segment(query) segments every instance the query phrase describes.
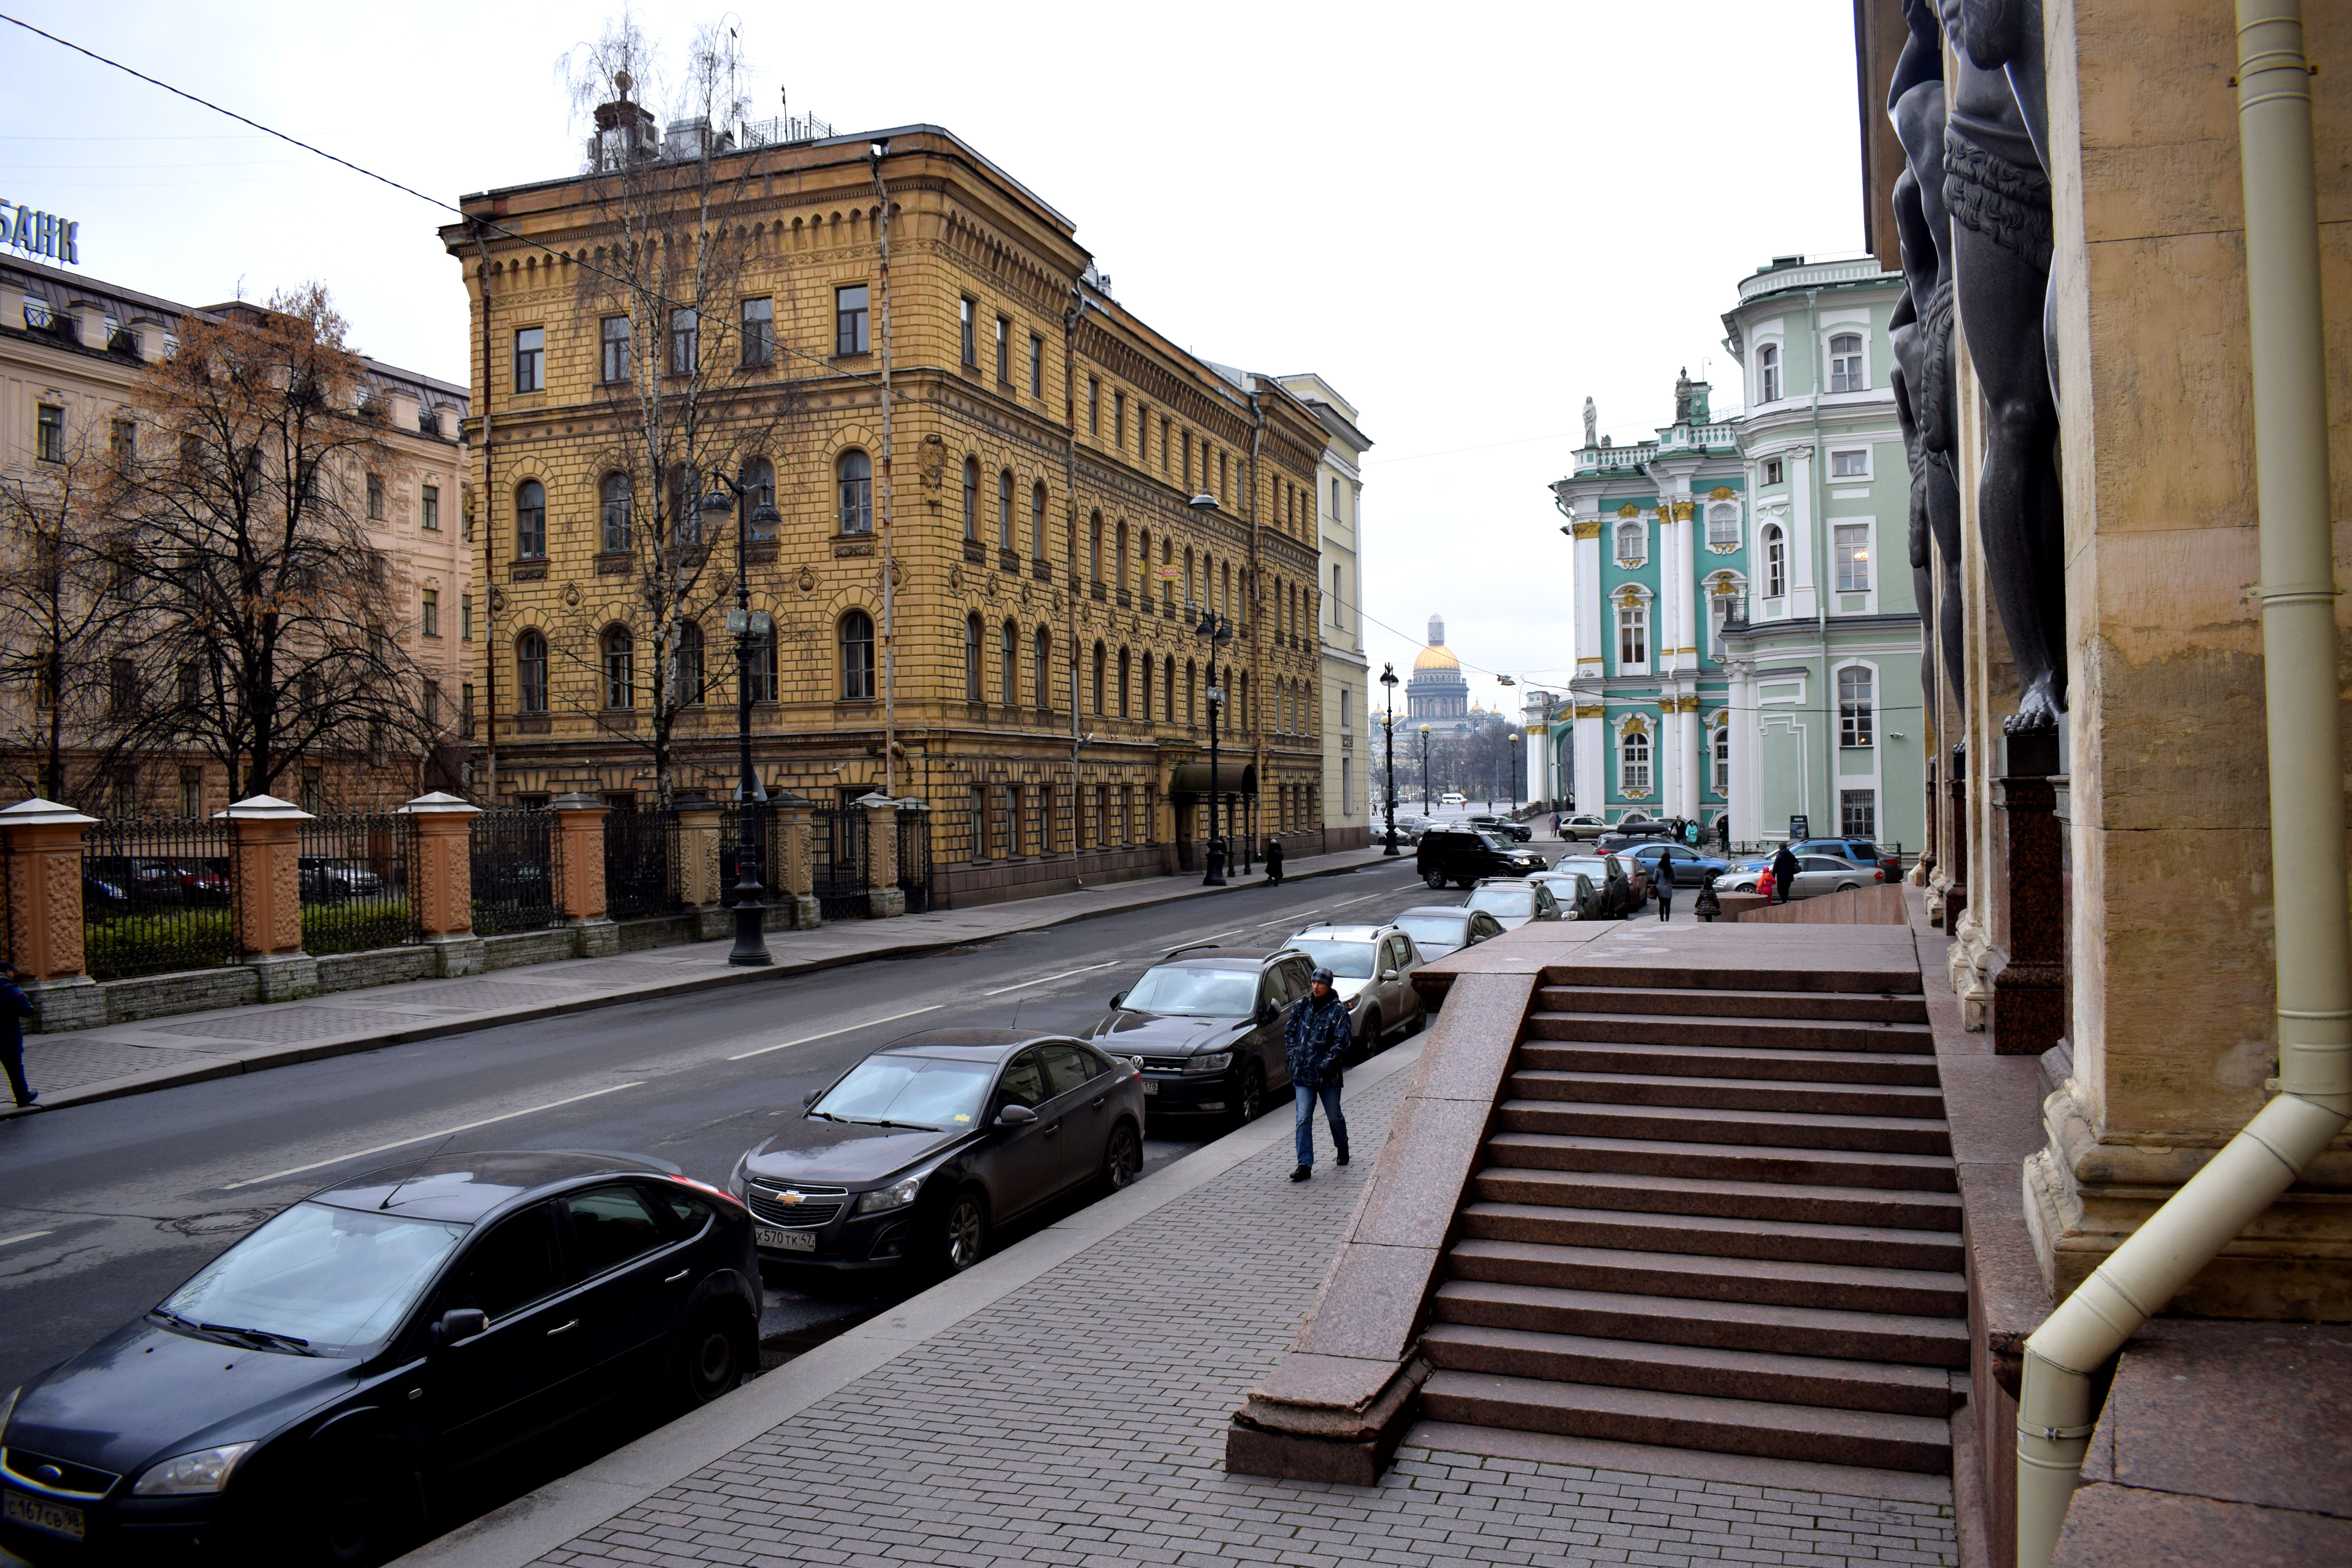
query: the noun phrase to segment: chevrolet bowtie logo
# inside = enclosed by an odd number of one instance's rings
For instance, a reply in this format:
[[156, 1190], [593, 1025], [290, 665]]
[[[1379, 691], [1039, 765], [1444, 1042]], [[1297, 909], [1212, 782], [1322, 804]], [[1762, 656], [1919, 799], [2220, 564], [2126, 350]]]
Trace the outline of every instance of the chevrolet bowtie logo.
[[778, 1194], [778, 1201], [786, 1205], [797, 1205], [804, 1201], [803, 1194], [796, 1190], [786, 1190]]

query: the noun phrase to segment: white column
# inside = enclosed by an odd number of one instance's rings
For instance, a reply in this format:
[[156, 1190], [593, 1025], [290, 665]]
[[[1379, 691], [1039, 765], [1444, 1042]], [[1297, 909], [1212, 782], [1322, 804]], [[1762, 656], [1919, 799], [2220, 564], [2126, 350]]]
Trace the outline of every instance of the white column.
[[1790, 614], [1793, 618], [1811, 619], [1818, 613], [1816, 564], [1814, 557], [1811, 467], [1817, 457], [1813, 447], [1801, 446], [1790, 449], [1791, 518], [1789, 541], [1791, 576]]
[[1575, 538], [1572, 551], [1574, 650], [1578, 675], [1598, 676], [1604, 673], [1601, 661], [1607, 634], [1601, 599], [1601, 540], [1597, 536]]
[[1574, 720], [1574, 757], [1576, 793], [1580, 811], [1601, 813], [1607, 805], [1605, 758], [1605, 720], [1597, 713], [1579, 717]]

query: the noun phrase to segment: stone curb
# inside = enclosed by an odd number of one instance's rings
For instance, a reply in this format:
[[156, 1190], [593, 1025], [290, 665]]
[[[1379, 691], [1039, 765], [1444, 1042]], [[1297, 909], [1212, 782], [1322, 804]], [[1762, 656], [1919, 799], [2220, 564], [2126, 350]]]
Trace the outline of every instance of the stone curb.
[[[702, 1410], [688, 1415], [398, 1559], [394, 1568], [513, 1568], [530, 1563], [732, 1452], [887, 1363], [1051, 1271], [1054, 1268], [1292, 1136], [1292, 1126], [1276, 1110], [1033, 1236], [762, 1376]], [[1413, 1068], [1421, 1058], [1421, 1040], [1402, 1042], [1346, 1073], [1350, 1095]]]
[[[1112, 907], [1078, 910], [977, 938], [968, 934], [904, 942], [823, 958], [775, 963], [770, 967], [737, 969], [672, 982], [656, 982], [626, 991], [492, 1011], [306, 1045], [257, 1048], [247, 1054], [94, 1082], [44, 1094], [39, 1103], [27, 1107], [0, 1106], [0, 1121], [264, 1069], [647, 1000], [667, 998], [823, 971], [876, 960], [912, 957], [1003, 937], [1264, 885], [1261, 878], [1213, 889], [1192, 885]], [[1285, 875], [1285, 880], [1305, 880], [1350, 873], [1381, 863], [1382, 856]]]

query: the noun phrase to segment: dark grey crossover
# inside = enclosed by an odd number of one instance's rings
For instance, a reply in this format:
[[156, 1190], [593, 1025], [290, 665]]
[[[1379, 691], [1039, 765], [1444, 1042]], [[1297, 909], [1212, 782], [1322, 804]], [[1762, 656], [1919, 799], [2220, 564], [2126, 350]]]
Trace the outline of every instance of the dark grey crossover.
[[500, 1454], [617, 1395], [650, 1387], [685, 1405], [718, 1399], [756, 1366], [756, 1330], [762, 1301], [750, 1217], [735, 1200], [653, 1161], [597, 1152], [449, 1154], [353, 1177], [288, 1207], [213, 1260], [151, 1311], [0, 1400], [0, 1544], [37, 1563], [191, 1563], [371, 1564], [386, 1561], [430, 1529], [438, 1478]]
[[1288, 1013], [1312, 988], [1312, 962], [1300, 951], [1245, 952], [1206, 947], [1177, 950], [1111, 1001], [1111, 1011], [1097, 1027], [1092, 1040], [1106, 1052], [1140, 1059], [1147, 1106], [1153, 1117], [1227, 1117], [1246, 1123], [1266, 1109], [1269, 1094], [1289, 1087], [1283, 1032]]

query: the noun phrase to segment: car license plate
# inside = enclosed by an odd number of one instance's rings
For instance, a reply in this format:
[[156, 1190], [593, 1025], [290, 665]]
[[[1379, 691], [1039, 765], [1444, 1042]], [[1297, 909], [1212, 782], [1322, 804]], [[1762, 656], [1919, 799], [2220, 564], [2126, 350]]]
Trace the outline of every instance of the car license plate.
[[755, 1242], [758, 1247], [775, 1250], [813, 1252], [815, 1248], [814, 1232], [765, 1227], [756, 1227]]
[[70, 1540], [82, 1541], [87, 1533], [83, 1510], [10, 1490], [0, 1494], [5, 1502], [0, 1510], [9, 1521]]
[[1156, 1081], [1147, 1078], [1142, 1080], [1142, 1092], [1147, 1097], [1151, 1097], [1156, 1095], [1158, 1091], [1158, 1085]]

